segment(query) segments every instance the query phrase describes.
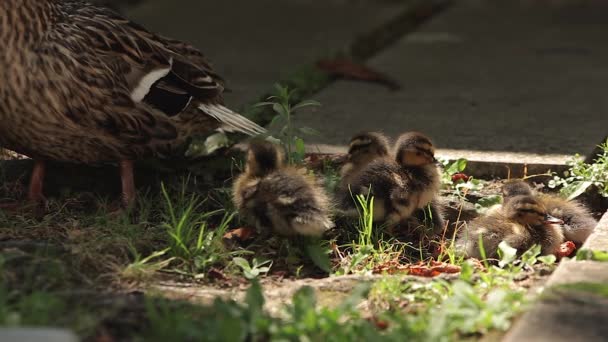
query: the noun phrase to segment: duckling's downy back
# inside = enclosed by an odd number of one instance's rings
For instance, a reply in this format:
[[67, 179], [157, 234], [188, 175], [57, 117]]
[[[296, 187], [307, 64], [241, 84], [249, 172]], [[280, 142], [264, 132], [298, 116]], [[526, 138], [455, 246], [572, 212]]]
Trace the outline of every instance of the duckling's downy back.
[[517, 249], [519, 253], [523, 253], [534, 245], [539, 244], [543, 255], [554, 254], [565, 240], [558, 220], [548, 215], [546, 209], [542, 203], [532, 195], [518, 195], [513, 197], [505, 204], [503, 209], [484, 216], [479, 217], [468, 223], [460, 233], [455, 245], [459, 251], [469, 257], [482, 258], [482, 247], [487, 258], [496, 258], [499, 244], [504, 241], [512, 247]]
[[553, 194], [535, 193], [530, 185], [522, 180], [511, 180], [505, 183], [502, 188], [503, 202], [506, 203], [518, 195], [530, 195], [537, 196], [537, 199], [545, 206], [547, 213], [563, 221], [562, 228], [565, 238], [578, 244], [584, 243], [588, 237], [593, 231], [597, 223], [589, 211], [587, 207], [577, 200], [567, 200]]
[[283, 165], [283, 152], [279, 147], [267, 142], [256, 142], [251, 144], [248, 153], [246, 171], [237, 178], [233, 186], [234, 201], [241, 215], [257, 226], [261, 230], [272, 231], [285, 236], [300, 235], [319, 236], [332, 227], [333, 223], [329, 216], [330, 202], [323, 188], [318, 185], [312, 175], [307, 174], [302, 170]]

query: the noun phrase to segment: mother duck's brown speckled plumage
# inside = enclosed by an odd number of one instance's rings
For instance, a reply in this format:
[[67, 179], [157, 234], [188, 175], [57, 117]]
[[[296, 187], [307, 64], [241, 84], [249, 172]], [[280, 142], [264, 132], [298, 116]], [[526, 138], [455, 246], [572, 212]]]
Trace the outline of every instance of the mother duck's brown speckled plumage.
[[30, 189], [30, 200], [41, 200], [45, 159], [90, 164], [120, 162], [124, 200], [128, 204], [134, 199], [132, 161], [149, 156], [161, 156], [184, 143], [189, 135], [221, 129], [253, 135], [264, 132], [263, 128], [223, 106], [223, 81], [213, 70], [200, 51], [188, 44], [159, 36], [105, 8], [74, 0], [1, 0], [0, 5], [0, 44], [3, 50], [0, 54], [0, 146], [32, 157], [36, 162]]

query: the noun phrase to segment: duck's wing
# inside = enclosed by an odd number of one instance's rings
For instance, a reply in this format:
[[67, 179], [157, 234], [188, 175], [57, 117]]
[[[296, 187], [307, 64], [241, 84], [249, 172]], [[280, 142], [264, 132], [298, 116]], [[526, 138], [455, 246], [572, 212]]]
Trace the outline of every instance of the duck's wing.
[[224, 90], [224, 82], [214, 71], [201, 52], [187, 43], [165, 38], [150, 32], [141, 26], [108, 9], [76, 1], [59, 2], [66, 16], [57, 33], [63, 34], [67, 48], [78, 52], [78, 58], [92, 59], [106, 68], [105, 72], [119, 85], [127, 89], [132, 102], [151, 107], [168, 117], [173, 117], [181, 114], [207, 116], [212, 120], [206, 130], [221, 128], [228, 131], [236, 131], [252, 135], [264, 133], [265, 129], [223, 106], [222, 94]]

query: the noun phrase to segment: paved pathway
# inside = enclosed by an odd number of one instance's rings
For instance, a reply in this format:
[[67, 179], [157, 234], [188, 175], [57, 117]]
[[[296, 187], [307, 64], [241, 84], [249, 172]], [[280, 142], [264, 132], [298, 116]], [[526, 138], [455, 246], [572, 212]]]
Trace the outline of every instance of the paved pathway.
[[223, 0], [219, 1], [181, 0], [177, 2], [162, 0], [144, 0], [141, 4], [124, 11], [129, 17], [151, 29], [171, 37], [191, 42], [205, 52], [221, 75], [227, 80], [232, 93], [226, 96], [227, 103], [236, 108], [255, 101], [270, 89], [275, 82], [287, 76], [301, 65], [313, 62], [321, 56], [327, 55], [345, 47], [359, 35], [380, 26], [394, 17], [406, 6], [407, 1], [383, 0], [322, 0]]
[[[583, 341], [588, 342], [605, 341], [608, 334], [608, 262], [604, 262], [585, 260], [579, 261], [571, 260], [562, 262], [549, 280], [545, 291], [537, 304], [521, 318], [505, 338], [505, 342], [529, 341], [534, 342], [548, 341], [559, 342]], [[608, 214], [603, 218], [593, 234], [589, 238], [583, 248], [590, 250], [603, 251], [608, 251]]]
[[313, 142], [343, 146], [353, 132], [366, 129], [380, 129], [394, 136], [405, 130], [415, 129], [431, 134], [438, 146], [448, 149], [451, 155], [466, 155], [481, 159], [479, 152], [501, 161], [528, 159], [546, 160], [550, 163], [564, 160], [563, 155], [586, 154], [608, 134], [608, 97], [605, 92], [608, 81], [608, 47], [606, 43], [608, 24], [604, 15], [608, 9], [608, 3], [597, 2], [593, 5], [583, 5], [581, 1], [472, 1], [458, 2], [416, 32], [404, 37], [395, 45], [379, 54], [369, 62], [370, 66], [393, 75], [404, 87], [395, 93], [375, 84], [347, 81], [338, 81], [315, 96], [324, 106], [313, 113], [299, 116], [297, 123], [318, 128], [324, 135]]

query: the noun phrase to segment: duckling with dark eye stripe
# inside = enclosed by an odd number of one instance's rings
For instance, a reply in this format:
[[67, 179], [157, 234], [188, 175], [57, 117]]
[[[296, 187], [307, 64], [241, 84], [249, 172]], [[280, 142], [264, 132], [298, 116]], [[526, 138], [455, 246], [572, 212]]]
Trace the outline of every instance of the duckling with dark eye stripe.
[[433, 145], [429, 138], [419, 132], [409, 132], [400, 136], [395, 146], [394, 159], [382, 158], [374, 161], [355, 174], [351, 182], [351, 189], [353, 193], [366, 195], [370, 192], [374, 197], [374, 221], [385, 221], [390, 227], [410, 217], [415, 210], [425, 208], [439, 192], [440, 178], [435, 162]]
[[505, 203], [509, 201], [515, 196], [525, 194], [530, 195], [534, 195], [544, 204], [549, 214], [564, 221], [561, 227], [566, 240], [574, 242], [579, 245], [585, 242], [588, 237], [596, 227], [597, 222], [586, 207], [581, 203], [575, 200], [567, 200], [558, 196], [550, 194], [535, 193], [529, 184], [519, 179], [509, 181], [504, 184], [502, 189], [503, 201]]
[[560, 227], [561, 220], [547, 214], [547, 210], [541, 201], [530, 195], [515, 195], [506, 202], [501, 210], [493, 212], [489, 215], [479, 217], [467, 224], [459, 234], [456, 243], [457, 250], [467, 256], [482, 259], [479, 242], [480, 238], [487, 258], [497, 258], [498, 245], [503, 241], [515, 249], [521, 254], [536, 244], [541, 245], [541, 255], [555, 254], [564, 240], [564, 236]]
[[[346, 161], [340, 170], [340, 182], [337, 188], [337, 201], [341, 208], [348, 208], [352, 207], [353, 201], [349, 187], [356, 174], [366, 167], [375, 160], [383, 158], [389, 158], [390, 148], [389, 139], [381, 133], [368, 131], [370, 132], [361, 132], [353, 136], [350, 141], [348, 153], [346, 157]], [[354, 216], [356, 211], [351, 212]]]
[[308, 236], [320, 236], [334, 225], [329, 215], [330, 201], [322, 188], [318, 185], [313, 176], [305, 174], [300, 170], [292, 167], [284, 166], [284, 154], [277, 146], [269, 142], [261, 141], [251, 142], [247, 155], [247, 162], [245, 172], [237, 178], [233, 186], [233, 200], [241, 215], [255, 225], [258, 230], [267, 231], [271, 230], [283, 236], [303, 235]]
[[354, 174], [373, 161], [379, 158], [389, 157], [390, 143], [388, 137], [379, 132], [370, 132], [361, 132], [353, 136], [349, 143], [349, 148], [347, 156], [347, 161], [340, 170], [341, 182], [341, 187], [346, 188], [350, 182]]
[[440, 189], [440, 174], [437, 165], [437, 161], [434, 156], [435, 149], [430, 139], [421, 133], [417, 132], [410, 132], [404, 134], [399, 137], [395, 145], [395, 156], [397, 163], [399, 163], [408, 176], [408, 185], [411, 199], [414, 203], [415, 208], [425, 208], [437, 195]]

